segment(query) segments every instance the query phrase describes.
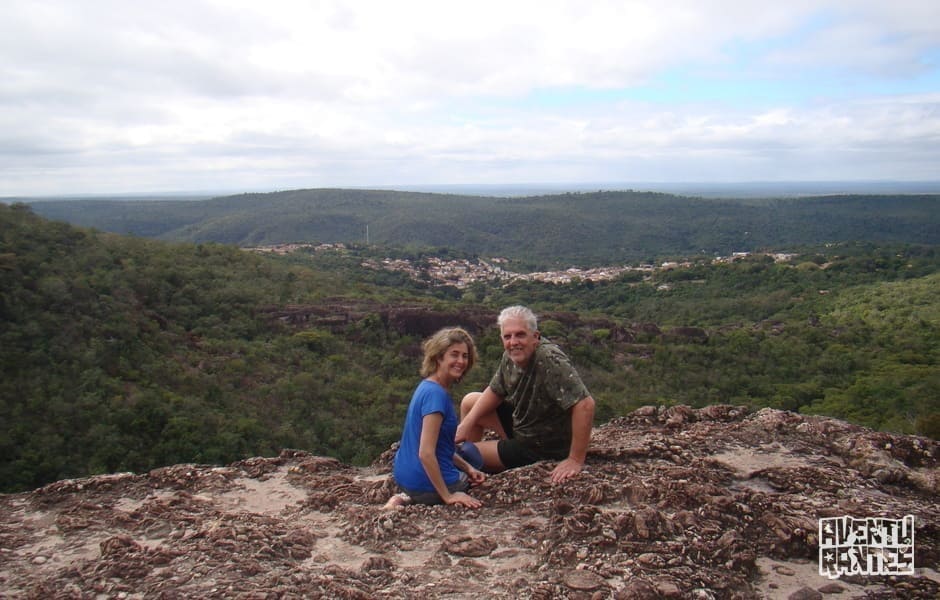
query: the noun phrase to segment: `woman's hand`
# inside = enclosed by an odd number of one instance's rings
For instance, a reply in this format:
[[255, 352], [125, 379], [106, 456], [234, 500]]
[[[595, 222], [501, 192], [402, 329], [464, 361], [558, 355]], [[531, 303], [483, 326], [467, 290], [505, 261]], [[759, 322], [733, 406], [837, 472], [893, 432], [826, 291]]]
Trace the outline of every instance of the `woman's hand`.
[[468, 479], [471, 484], [478, 485], [484, 482], [486, 478], [486, 474], [480, 471], [473, 467], [468, 464], [465, 471], [467, 475]]
[[478, 508], [482, 506], [482, 502], [474, 498], [463, 492], [457, 492], [450, 495], [444, 500], [447, 505], [459, 505], [471, 508]]

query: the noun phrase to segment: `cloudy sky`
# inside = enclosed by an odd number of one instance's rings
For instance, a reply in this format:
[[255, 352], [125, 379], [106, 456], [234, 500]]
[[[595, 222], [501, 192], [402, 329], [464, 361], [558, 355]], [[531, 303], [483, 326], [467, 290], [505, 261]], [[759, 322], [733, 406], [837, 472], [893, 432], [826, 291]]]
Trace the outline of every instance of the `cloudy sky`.
[[652, 0], [346, 1], [286, 0], [1, 0], [0, 27], [0, 196], [205, 190], [262, 191], [308, 187], [526, 183], [843, 180], [940, 180], [940, 3], [935, 0]]

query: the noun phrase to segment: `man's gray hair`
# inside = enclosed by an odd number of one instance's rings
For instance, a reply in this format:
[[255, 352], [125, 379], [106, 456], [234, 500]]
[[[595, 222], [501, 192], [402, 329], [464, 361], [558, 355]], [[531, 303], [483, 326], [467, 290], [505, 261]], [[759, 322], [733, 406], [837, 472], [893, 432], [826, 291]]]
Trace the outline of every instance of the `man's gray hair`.
[[528, 329], [533, 332], [537, 331], [537, 317], [529, 308], [519, 305], [515, 305], [503, 309], [498, 316], [497, 323], [501, 329], [507, 319], [522, 319], [525, 323]]

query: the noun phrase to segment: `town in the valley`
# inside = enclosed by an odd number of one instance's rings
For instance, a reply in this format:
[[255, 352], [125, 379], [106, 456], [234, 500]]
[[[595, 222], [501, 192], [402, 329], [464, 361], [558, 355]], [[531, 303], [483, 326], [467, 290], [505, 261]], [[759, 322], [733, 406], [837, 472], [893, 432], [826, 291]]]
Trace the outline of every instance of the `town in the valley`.
[[[461, 289], [482, 281], [489, 282], [536, 281], [555, 284], [566, 284], [575, 281], [589, 281], [594, 282], [611, 280], [629, 272], [651, 275], [654, 271], [691, 267], [694, 263], [672, 261], [664, 262], [658, 265], [648, 264], [584, 268], [572, 267], [562, 270], [521, 273], [508, 270], [503, 267], [508, 261], [504, 258], [474, 259], [445, 259], [437, 257], [423, 258], [420, 266], [410, 259], [364, 259], [360, 265], [365, 268], [403, 272], [416, 280], [426, 281], [439, 285], [449, 285]], [[347, 251], [348, 247], [342, 243], [290, 243], [246, 248], [250, 251], [283, 255], [299, 252]], [[750, 252], [736, 252], [729, 256], [713, 258], [713, 263], [730, 262], [752, 256]], [[777, 262], [789, 261], [796, 255], [789, 253], [761, 253], [772, 258]]]

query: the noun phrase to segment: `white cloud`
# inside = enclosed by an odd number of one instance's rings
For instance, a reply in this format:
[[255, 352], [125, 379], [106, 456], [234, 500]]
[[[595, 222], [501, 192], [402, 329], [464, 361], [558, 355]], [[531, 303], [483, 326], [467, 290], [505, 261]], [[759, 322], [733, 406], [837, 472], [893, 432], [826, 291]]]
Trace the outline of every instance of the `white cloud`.
[[[390, 2], [204, 0], [128, 3], [123, 1], [13, 0], [6, 2], [0, 32], [0, 194], [175, 190], [218, 184], [276, 189], [297, 185], [356, 185], [624, 179], [700, 179], [829, 178], [933, 178], [940, 148], [938, 121], [940, 4], [929, 1], [796, 1], [770, 4], [739, 0], [664, 2], [485, 1], [460, 5], [432, 1]], [[665, 78], [693, 75], [661, 101], [652, 100]], [[769, 80], [790, 91], [785, 97], [748, 93]], [[704, 83], [715, 89], [741, 89], [729, 102], [698, 87]], [[562, 91], [564, 102], [538, 102]], [[816, 90], [811, 77], [825, 77]]]

